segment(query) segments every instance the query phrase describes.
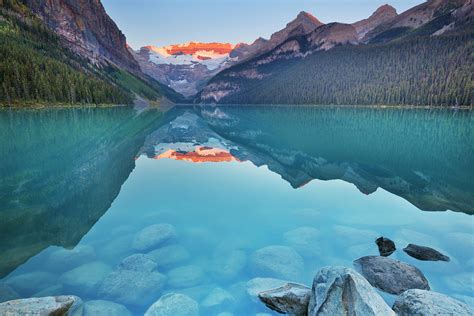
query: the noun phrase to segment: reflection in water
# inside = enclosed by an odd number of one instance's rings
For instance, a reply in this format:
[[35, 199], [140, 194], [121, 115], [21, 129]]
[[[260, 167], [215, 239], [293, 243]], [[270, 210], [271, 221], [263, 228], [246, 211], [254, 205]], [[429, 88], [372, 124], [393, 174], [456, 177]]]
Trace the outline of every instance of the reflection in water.
[[204, 109], [201, 114], [220, 137], [233, 144], [232, 154], [240, 160], [250, 160], [257, 165], [266, 165], [273, 171], [278, 173], [294, 187], [298, 188], [314, 179], [327, 180], [339, 179], [355, 184], [364, 194], [371, 194], [380, 187], [407, 200], [422, 210], [429, 211], [440, 211], [449, 210], [474, 214], [474, 124], [474, 117], [470, 112], [442, 110], [386, 109], [368, 109], [306, 107], [295, 109], [291, 107], [224, 107], [216, 109]]
[[110, 109], [63, 109], [19, 111], [0, 111], [0, 150], [2, 154], [0, 168], [0, 254], [0, 276], [4, 276], [19, 265], [49, 246], [54, 245], [70, 248], [74, 247], [111, 205], [135, 165], [134, 157], [142, 145], [147, 132], [157, 124], [157, 120], [160, 116], [157, 112], [147, 111], [139, 115], [131, 108], [121, 107]]
[[[239, 315], [250, 315], [268, 311], [249, 294], [260, 276], [309, 283], [319, 267], [327, 265], [350, 265], [357, 257], [378, 253], [374, 240], [381, 235], [393, 238], [399, 248], [411, 242], [432, 246], [452, 257], [449, 263], [419, 262], [398, 250], [391, 257], [416, 265], [425, 273], [433, 289], [468, 301], [472, 293], [473, 257], [467, 250], [473, 246], [472, 222], [467, 214], [473, 214], [473, 115], [469, 112], [386, 109], [255, 107], [200, 108], [176, 108], [165, 114], [148, 111], [138, 114], [130, 108], [0, 112], [0, 150], [2, 154], [0, 168], [0, 266], [0, 286], [10, 286], [20, 297], [68, 294], [79, 295], [84, 301], [109, 300], [123, 305], [136, 315], [141, 315], [162, 295], [172, 292], [183, 293], [198, 302], [203, 315], [229, 312]], [[162, 231], [156, 231], [152, 239], [161, 241], [150, 247], [148, 228], [156, 223], [168, 228], [166, 241], [161, 240]], [[273, 261], [258, 256], [262, 248], [289, 262], [272, 269]], [[157, 266], [153, 271], [130, 258], [144, 255], [151, 256]], [[215, 293], [223, 293], [228, 300], [216, 307], [207, 305]], [[123, 270], [124, 262], [141, 271]], [[460, 212], [419, 212], [416, 208], [428, 211], [452, 210]]]

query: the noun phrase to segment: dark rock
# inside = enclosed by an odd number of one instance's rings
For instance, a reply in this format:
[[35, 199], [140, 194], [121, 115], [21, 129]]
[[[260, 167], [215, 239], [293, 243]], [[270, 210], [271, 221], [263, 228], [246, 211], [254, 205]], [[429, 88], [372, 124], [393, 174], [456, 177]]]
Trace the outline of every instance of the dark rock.
[[396, 250], [395, 243], [391, 240], [382, 236], [375, 241], [378, 247], [380, 255], [386, 257], [390, 256]]
[[408, 255], [419, 260], [426, 261], [444, 261], [449, 262], [451, 259], [447, 256], [434, 249], [429, 247], [421, 246], [414, 244], [410, 244], [405, 248], [403, 249]]
[[279, 312], [277, 313], [296, 315], [304, 315], [307, 313], [309, 300], [310, 299], [311, 289], [303, 285], [291, 283], [289, 283], [281, 287], [274, 289], [265, 291], [258, 293], [259, 299], [270, 309]]
[[425, 315], [445, 315], [468, 316], [474, 314], [474, 310], [467, 305], [461, 302], [442, 294], [424, 290], [412, 289], [414, 290], [409, 290], [403, 293], [398, 297], [393, 306], [393, 310], [400, 316]]
[[308, 308], [308, 316], [325, 316], [342, 315], [365, 316], [388, 315], [396, 315], [366, 279], [354, 270], [343, 267], [325, 267], [320, 270], [314, 278]]
[[74, 296], [58, 296], [56, 297], [30, 298], [26, 299], [21, 299], [5, 302], [0, 304], [0, 315], [10, 315], [14, 316], [27, 315], [54, 316], [61, 316], [65, 315], [74, 316], [79, 316], [83, 314], [83, 308], [81, 298]]
[[430, 289], [428, 281], [419, 269], [411, 265], [399, 261], [384, 257], [378, 256], [366, 256], [354, 261], [354, 265], [359, 272], [375, 287], [390, 294], [400, 294], [409, 289], [419, 289], [428, 290]]

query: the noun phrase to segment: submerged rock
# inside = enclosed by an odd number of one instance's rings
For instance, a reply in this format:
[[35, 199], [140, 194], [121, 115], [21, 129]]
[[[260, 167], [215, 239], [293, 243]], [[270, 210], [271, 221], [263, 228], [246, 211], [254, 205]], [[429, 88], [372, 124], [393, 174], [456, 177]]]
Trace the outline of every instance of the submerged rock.
[[53, 316], [61, 316], [65, 315], [72, 316], [81, 316], [83, 313], [82, 302], [80, 298], [75, 296], [58, 296], [56, 297], [32, 298], [15, 300], [6, 302], [0, 304], [0, 315], [10, 315], [14, 316], [19, 315], [30, 315]]
[[18, 299], [20, 298], [19, 294], [10, 287], [7, 285], [3, 283], [0, 283], [0, 303], [1, 303], [12, 300]]
[[64, 288], [62, 284], [58, 284], [46, 288], [32, 295], [32, 297], [43, 297], [56, 296], [60, 296], [64, 294]]
[[274, 289], [265, 291], [258, 293], [259, 299], [270, 309], [282, 314], [299, 315], [306, 315], [310, 298], [311, 289], [303, 285], [293, 283], [289, 283], [281, 287]]
[[214, 275], [220, 279], [230, 280], [236, 278], [242, 271], [245, 267], [247, 262], [247, 256], [245, 251], [239, 250], [234, 250], [229, 252], [219, 252], [214, 255], [213, 264], [211, 269]]
[[84, 316], [132, 316], [132, 313], [123, 305], [108, 301], [100, 300], [95, 300], [93, 301], [89, 301], [84, 304]]
[[334, 225], [333, 229], [335, 233], [339, 238], [338, 239], [346, 244], [361, 244], [365, 243], [370, 242], [376, 239], [380, 234], [375, 231], [371, 230], [361, 229], [345, 226], [339, 225]]
[[314, 278], [311, 293], [308, 309], [308, 316], [319, 316], [350, 315], [359, 316], [396, 315], [366, 279], [354, 270], [343, 267], [325, 267], [320, 270]]
[[96, 260], [96, 255], [95, 251], [93, 247], [88, 245], [80, 245], [70, 250], [62, 248], [58, 249], [51, 254], [48, 259], [48, 266], [55, 271], [66, 271], [95, 260]]
[[99, 296], [103, 297], [110, 300], [128, 305], [145, 305], [152, 302], [160, 295], [165, 283], [166, 277], [160, 273], [156, 272], [133, 271], [129, 270], [119, 270], [113, 272], [108, 275], [102, 284], [99, 291]]
[[143, 254], [134, 254], [122, 260], [122, 261], [119, 266], [120, 269], [136, 271], [139, 271], [150, 272], [156, 269], [157, 265], [157, 263], [153, 260], [152, 260], [150, 256]]
[[391, 255], [396, 249], [395, 243], [391, 240], [387, 238], [384, 237], [380, 237], [375, 241], [378, 247], [380, 255], [381, 256], [387, 257]]
[[189, 252], [183, 246], [177, 245], [169, 245], [171, 246], [166, 246], [152, 251], [148, 253], [149, 257], [155, 261], [160, 268], [167, 268], [174, 265], [181, 263], [188, 260], [190, 256]]
[[177, 236], [174, 226], [170, 224], [156, 224], [147, 227], [143, 229], [134, 236], [133, 243], [133, 248], [139, 251], [146, 251], [160, 246], [176, 238]]
[[419, 269], [411, 265], [389, 258], [378, 256], [366, 256], [354, 261], [354, 265], [359, 272], [375, 287], [388, 293], [397, 295], [409, 289], [421, 289], [428, 290], [430, 289], [428, 281]]
[[464, 272], [466, 273], [452, 274], [443, 278], [443, 279], [448, 287], [454, 291], [462, 293], [464, 292], [466, 293], [470, 293], [470, 294], [474, 293], [474, 273], [470, 272]]
[[449, 262], [451, 259], [447, 256], [434, 249], [429, 247], [421, 246], [414, 244], [410, 244], [405, 248], [403, 249], [408, 255], [419, 260], [426, 261], [444, 261]]
[[283, 236], [284, 241], [290, 246], [299, 252], [303, 257], [307, 257], [311, 258], [321, 255], [320, 244], [319, 238], [320, 234], [319, 230], [311, 227], [300, 227], [287, 232]]
[[474, 314], [474, 310], [470, 307], [468, 305], [442, 294], [430, 291], [414, 289], [413, 290], [409, 290], [403, 293], [398, 297], [393, 306], [393, 310], [400, 316], [422, 315], [446, 315], [469, 316]]
[[258, 250], [253, 253], [250, 260], [251, 268], [255, 274], [270, 277], [284, 278], [290, 280], [296, 280], [300, 277], [304, 267], [304, 262], [302, 257], [293, 249], [289, 247], [276, 245], [278, 246], [269, 246]]
[[262, 292], [274, 289], [283, 286], [289, 282], [284, 280], [271, 278], [255, 278], [250, 280], [246, 284], [246, 289], [247, 293], [253, 301], [258, 302], [258, 294]]
[[112, 270], [109, 266], [101, 262], [94, 262], [85, 264], [63, 274], [59, 279], [62, 284], [76, 292], [78, 292], [82, 295], [89, 295], [89, 296], [97, 290], [99, 286], [105, 278]]
[[168, 273], [168, 285], [173, 288], [183, 288], [192, 287], [198, 285], [203, 280], [204, 274], [202, 269], [199, 266], [189, 265], [187, 266], [179, 267], [172, 270]]
[[187, 296], [182, 294], [171, 293], [163, 296], [157, 301], [146, 311], [145, 316], [199, 316], [199, 306], [197, 302]]
[[38, 271], [37, 272], [33, 272], [22, 274], [10, 278], [4, 283], [20, 294], [24, 296], [30, 296], [37, 292], [37, 291], [53, 285], [56, 283], [57, 277], [56, 275], [51, 273]]
[[221, 288], [214, 288], [205, 298], [201, 303], [201, 306], [206, 309], [207, 312], [215, 314], [215, 313], [230, 307], [236, 302], [235, 298], [227, 291]]

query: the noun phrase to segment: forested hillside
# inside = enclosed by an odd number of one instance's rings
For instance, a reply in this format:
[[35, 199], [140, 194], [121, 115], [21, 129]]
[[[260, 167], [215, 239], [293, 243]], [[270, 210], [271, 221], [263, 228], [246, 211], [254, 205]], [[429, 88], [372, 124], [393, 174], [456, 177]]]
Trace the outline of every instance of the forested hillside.
[[238, 91], [222, 99], [219, 103], [266, 104], [324, 104], [347, 105], [351, 104], [404, 105], [461, 105], [468, 106], [473, 104], [473, 33], [469, 33], [446, 36], [415, 38], [377, 45], [341, 46], [328, 51], [320, 51], [302, 59], [284, 60], [260, 66], [256, 69], [263, 78], [248, 79], [231, 75], [245, 70], [245, 66], [232, 69], [232, 73], [223, 72], [213, 80], [217, 82], [223, 78], [230, 85], [238, 86]]
[[132, 104], [136, 94], [151, 101], [157, 101], [164, 95], [174, 98], [179, 99], [179, 95], [170, 90], [144, 75], [140, 77], [125, 70], [120, 69], [113, 65], [95, 65], [66, 48], [60, 37], [53, 32], [19, 0], [0, 0], [0, 106], [58, 105], [99, 104]]

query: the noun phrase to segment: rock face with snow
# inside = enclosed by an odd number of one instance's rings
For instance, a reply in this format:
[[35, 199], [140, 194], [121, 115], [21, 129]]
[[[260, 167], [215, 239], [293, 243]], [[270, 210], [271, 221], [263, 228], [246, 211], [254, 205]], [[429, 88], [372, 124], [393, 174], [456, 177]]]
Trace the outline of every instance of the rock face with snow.
[[164, 47], [146, 46], [137, 51], [132, 52], [139, 63], [142, 71], [158, 81], [170, 87], [186, 96], [191, 96], [197, 93], [207, 81], [209, 79], [223, 69], [229, 66], [236, 60], [228, 56], [235, 46], [229, 43], [205, 43], [192, 42], [184, 44], [172, 45]]
[[428, 281], [419, 269], [411, 265], [399, 261], [384, 257], [378, 256], [366, 256], [354, 261], [354, 265], [357, 269], [374, 287], [391, 294], [400, 294], [409, 289], [418, 289], [429, 290], [430, 288]]
[[308, 309], [308, 315], [312, 316], [355, 315], [366, 316], [373, 315], [395, 315], [395, 314], [366, 279], [354, 270], [342, 267], [325, 267], [320, 270], [314, 279]]
[[145, 316], [195, 316], [199, 315], [199, 307], [198, 303], [186, 295], [180, 294], [171, 293], [163, 296], [157, 301], [146, 311]]
[[274, 289], [265, 291], [258, 293], [258, 297], [267, 307], [282, 314], [299, 315], [306, 315], [310, 298], [311, 289], [303, 285], [291, 283], [289, 283], [281, 287]]
[[83, 314], [83, 308], [81, 298], [74, 296], [58, 296], [56, 297], [33, 298], [25, 299], [21, 299], [5, 302], [0, 304], [0, 315], [30, 315], [53, 316], [61, 316], [66, 315], [75, 316], [79, 316]]
[[464, 316], [473, 315], [474, 311], [472, 308], [465, 304], [447, 296], [439, 293], [424, 290], [412, 289], [414, 290], [409, 290], [403, 293], [398, 297], [393, 306], [393, 310], [400, 316], [421, 315], [451, 315]]

